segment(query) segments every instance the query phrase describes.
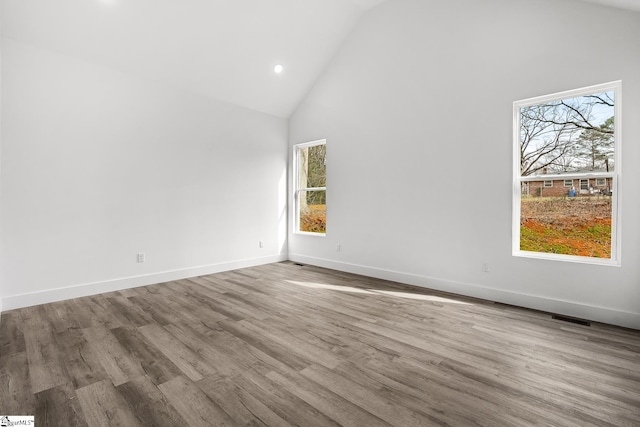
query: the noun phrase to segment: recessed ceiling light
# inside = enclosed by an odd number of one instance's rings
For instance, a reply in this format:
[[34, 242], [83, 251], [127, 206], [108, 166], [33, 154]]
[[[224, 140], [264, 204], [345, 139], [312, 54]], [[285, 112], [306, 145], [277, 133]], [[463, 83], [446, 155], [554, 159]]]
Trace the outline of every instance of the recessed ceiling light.
[[282, 73], [284, 69], [283, 65], [279, 64], [278, 64], [274, 66], [274, 72], [278, 74]]

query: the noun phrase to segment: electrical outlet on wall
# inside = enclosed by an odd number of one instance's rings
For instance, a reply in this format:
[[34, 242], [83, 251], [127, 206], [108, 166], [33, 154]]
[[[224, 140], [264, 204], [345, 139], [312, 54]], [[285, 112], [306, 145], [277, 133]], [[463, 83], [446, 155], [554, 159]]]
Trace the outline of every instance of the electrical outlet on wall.
[[137, 256], [137, 262], [140, 263], [144, 263], [146, 261], [146, 257], [145, 253], [138, 253]]
[[482, 272], [489, 272], [489, 263], [485, 262], [486, 263], [483, 263], [481, 268], [482, 270]]

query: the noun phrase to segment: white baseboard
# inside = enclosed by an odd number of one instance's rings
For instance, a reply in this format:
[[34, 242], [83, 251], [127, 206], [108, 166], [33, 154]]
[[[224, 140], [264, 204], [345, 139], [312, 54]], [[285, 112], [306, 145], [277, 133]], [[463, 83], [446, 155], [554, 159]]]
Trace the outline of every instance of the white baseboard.
[[260, 265], [284, 261], [288, 259], [286, 255], [274, 255], [264, 257], [233, 261], [189, 268], [153, 273], [144, 275], [121, 278], [98, 282], [77, 285], [61, 288], [37, 292], [27, 293], [0, 298], [0, 308], [8, 310], [93, 295], [108, 292], [182, 279]]
[[9, 296], [0, 298], [0, 312], [25, 307], [142, 286], [260, 265], [287, 260], [372, 277], [418, 286], [426, 288], [549, 312], [556, 313], [640, 330], [640, 314], [590, 305], [507, 291], [465, 283], [360, 265], [294, 254], [263, 257], [155, 273], [84, 284], [44, 291]]
[[360, 265], [294, 254], [289, 253], [289, 260], [296, 262], [397, 282], [455, 294], [479, 298], [486, 300], [539, 310], [551, 313], [555, 313], [628, 328], [640, 329], [640, 314], [596, 306], [513, 292], [466, 283], [459, 282]]

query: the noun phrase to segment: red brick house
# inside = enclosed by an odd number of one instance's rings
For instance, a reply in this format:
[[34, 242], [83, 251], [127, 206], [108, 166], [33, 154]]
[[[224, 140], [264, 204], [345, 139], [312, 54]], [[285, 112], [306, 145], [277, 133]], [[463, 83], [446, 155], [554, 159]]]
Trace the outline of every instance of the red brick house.
[[[580, 172], [545, 174], [537, 175], [535, 180], [522, 182], [522, 194], [537, 197], [565, 197], [573, 195], [578, 196], [611, 195], [611, 191], [613, 187], [613, 180], [611, 176], [597, 176], [603, 174], [601, 171], [589, 171], [585, 172], [579, 171]], [[576, 177], [576, 174], [584, 174], [583, 176]]]

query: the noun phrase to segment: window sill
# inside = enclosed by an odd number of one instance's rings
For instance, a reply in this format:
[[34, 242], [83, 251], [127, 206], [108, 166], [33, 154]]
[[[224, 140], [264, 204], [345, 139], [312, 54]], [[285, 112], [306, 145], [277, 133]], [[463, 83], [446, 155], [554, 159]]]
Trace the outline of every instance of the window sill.
[[303, 232], [305, 231], [294, 231], [294, 234], [299, 235], [313, 236], [322, 237], [326, 237], [326, 233], [305, 232]]
[[537, 252], [514, 250], [512, 255], [516, 257], [539, 259], [553, 261], [569, 262], [594, 265], [599, 265], [617, 267], [622, 266], [619, 260], [610, 259], [579, 256], [558, 254]]

